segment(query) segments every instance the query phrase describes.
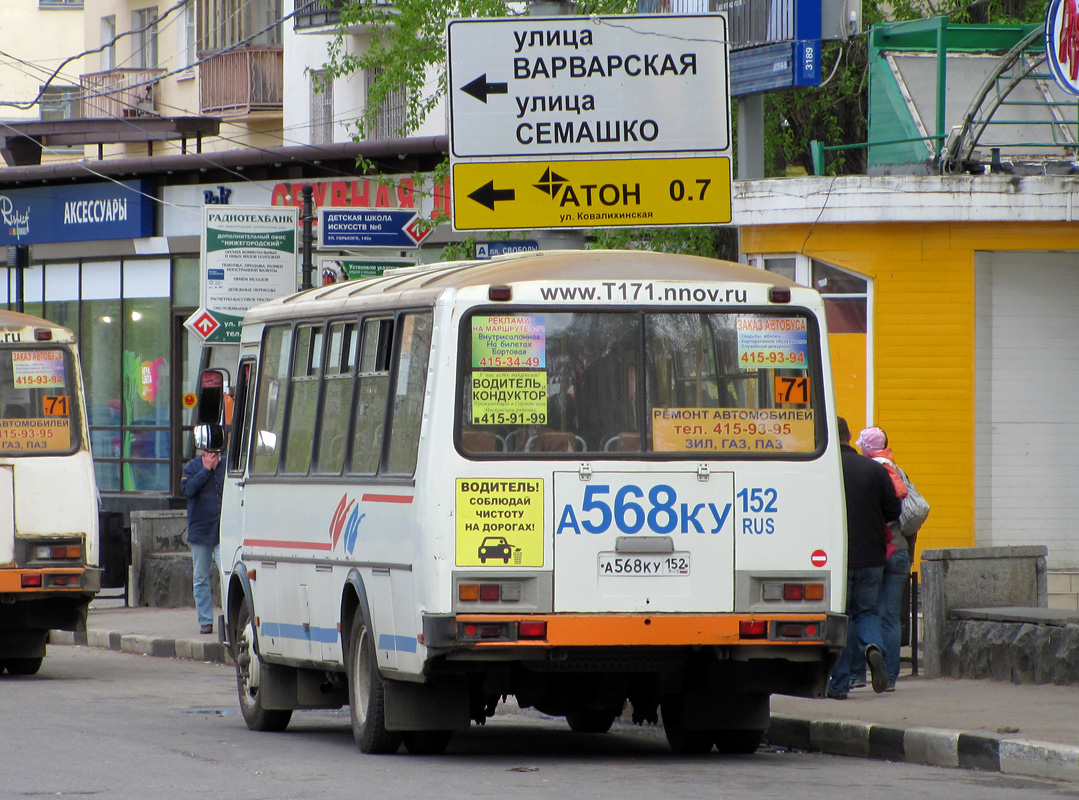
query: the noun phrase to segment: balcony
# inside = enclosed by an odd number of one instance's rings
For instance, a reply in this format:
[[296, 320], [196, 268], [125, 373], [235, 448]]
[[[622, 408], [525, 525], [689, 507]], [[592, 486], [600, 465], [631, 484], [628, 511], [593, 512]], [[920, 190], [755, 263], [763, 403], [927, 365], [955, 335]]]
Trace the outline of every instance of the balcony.
[[262, 112], [281, 114], [283, 109], [283, 50], [279, 47], [244, 47], [215, 55], [199, 65], [200, 114], [227, 117], [240, 117]]
[[119, 68], [80, 76], [80, 86], [82, 118], [93, 119], [151, 116], [155, 113], [154, 88], [158, 80], [164, 73], [164, 69], [139, 69]]
[[345, 4], [344, 0], [296, 0], [296, 4], [300, 9], [295, 13], [294, 22], [295, 29], [302, 29], [335, 25], [340, 19], [340, 10]]
[[[323, 28], [337, 25], [341, 18], [341, 9], [347, 5], [347, 0], [294, 0], [295, 11], [294, 20], [294, 28], [299, 31], [314, 28]], [[383, 7], [389, 9], [391, 13], [395, 13], [392, 0], [366, 0], [365, 5]], [[354, 32], [365, 30], [369, 26], [359, 25], [349, 29]]]

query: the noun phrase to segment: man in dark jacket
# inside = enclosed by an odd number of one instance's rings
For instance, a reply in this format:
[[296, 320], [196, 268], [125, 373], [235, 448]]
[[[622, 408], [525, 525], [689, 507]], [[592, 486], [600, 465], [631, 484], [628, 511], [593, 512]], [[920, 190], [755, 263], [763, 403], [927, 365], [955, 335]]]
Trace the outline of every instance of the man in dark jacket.
[[214, 574], [213, 565], [220, 562], [219, 545], [219, 534], [222, 491], [225, 469], [220, 463], [220, 452], [205, 450], [185, 465], [181, 480], [181, 491], [187, 499], [188, 525], [188, 541], [192, 551], [193, 567], [193, 592], [201, 634], [213, 633], [213, 607], [211, 581]]
[[849, 692], [852, 667], [858, 653], [863, 653], [871, 674], [874, 691], [880, 693], [886, 690], [888, 682], [884, 661], [881, 630], [877, 609], [886, 558], [886, 523], [900, 518], [900, 504], [890, 477], [882, 465], [858, 453], [850, 444], [851, 433], [845, 419], [838, 418], [839, 435], [846, 503], [848, 548], [847, 559], [847, 595], [848, 635], [847, 642], [833, 670], [828, 689], [828, 697], [845, 700]]

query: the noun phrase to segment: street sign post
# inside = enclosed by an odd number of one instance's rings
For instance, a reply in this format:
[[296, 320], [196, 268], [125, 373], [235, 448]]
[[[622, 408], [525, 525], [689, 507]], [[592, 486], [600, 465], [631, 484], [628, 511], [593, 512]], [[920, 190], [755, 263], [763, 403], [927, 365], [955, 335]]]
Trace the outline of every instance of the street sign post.
[[636, 153], [721, 153], [730, 150], [729, 86], [726, 18], [720, 14], [699, 15], [522, 18], [455, 20], [448, 23], [451, 158], [542, 157]]
[[324, 208], [319, 208], [319, 247], [326, 249], [380, 248], [385, 249], [415, 249], [430, 232], [430, 228], [420, 227], [418, 214], [413, 210], [404, 210], [369, 208]]
[[705, 158], [615, 159], [580, 161], [505, 162], [501, 161], [455, 163], [452, 176], [456, 228], [471, 230], [581, 228], [594, 227], [697, 225], [725, 224], [731, 222], [730, 159], [723, 157]]
[[539, 251], [539, 243], [534, 240], [507, 240], [503, 241], [491, 241], [477, 242], [475, 246], [475, 258], [481, 260], [487, 260], [502, 255], [522, 252]]
[[450, 21], [447, 28], [449, 76], [453, 228], [460, 231], [719, 224], [730, 223], [730, 169], [731, 149], [727, 25], [724, 14], [642, 16], [519, 18]]

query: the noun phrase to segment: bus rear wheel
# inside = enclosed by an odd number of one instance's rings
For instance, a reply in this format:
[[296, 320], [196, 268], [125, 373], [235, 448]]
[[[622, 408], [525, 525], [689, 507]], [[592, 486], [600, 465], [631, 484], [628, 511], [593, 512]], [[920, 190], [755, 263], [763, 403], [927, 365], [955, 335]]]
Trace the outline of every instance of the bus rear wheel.
[[715, 731], [715, 745], [720, 753], [729, 754], [754, 754], [759, 747], [765, 732], [761, 730], [747, 729], [743, 730], [736, 729]]
[[40, 656], [35, 658], [9, 658], [0, 664], [0, 672], [4, 666], [10, 675], [33, 675], [37, 673], [41, 666], [43, 660]]
[[402, 733], [405, 747], [410, 754], [417, 755], [438, 755], [444, 752], [451, 738], [451, 731], [410, 731]]
[[243, 602], [238, 614], [234, 631], [236, 671], [239, 702], [242, 715], [249, 729], [262, 732], [279, 732], [285, 730], [291, 719], [292, 711], [287, 709], [267, 709], [263, 707], [261, 690], [266, 677], [261, 660], [255, 648], [255, 633], [247, 603]]
[[576, 733], [593, 733], [598, 734], [607, 733], [612, 726], [616, 715], [604, 709], [588, 708], [566, 713], [566, 720], [571, 730]]
[[383, 681], [378, 671], [372, 632], [361, 611], [357, 611], [353, 620], [349, 645], [348, 678], [350, 713], [353, 734], [360, 751], [369, 754], [391, 754], [397, 751], [403, 739], [401, 732], [387, 731], [385, 727], [385, 693]]
[[714, 732], [709, 730], [686, 729], [683, 710], [684, 700], [680, 694], [663, 700], [661, 704], [661, 714], [665, 736], [673, 752], [682, 755], [701, 755], [709, 753], [712, 749], [714, 744]]

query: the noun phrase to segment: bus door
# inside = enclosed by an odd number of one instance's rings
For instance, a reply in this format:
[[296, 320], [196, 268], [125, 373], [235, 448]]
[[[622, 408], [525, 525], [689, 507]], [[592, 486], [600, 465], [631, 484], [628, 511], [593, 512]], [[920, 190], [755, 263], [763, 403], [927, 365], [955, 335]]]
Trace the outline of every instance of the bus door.
[[276, 589], [278, 561], [267, 558], [245, 559], [246, 541], [251, 524], [247, 514], [253, 507], [250, 502], [253, 487], [248, 485], [252, 457], [257, 458], [273, 446], [266, 440], [260, 440], [256, 433], [252, 444], [252, 419], [255, 412], [256, 365], [255, 350], [245, 348], [238, 365], [228, 455], [228, 475], [223, 492], [221, 527], [221, 560], [225, 587], [235, 565], [242, 562], [247, 569], [254, 571], [254, 580], [250, 581], [254, 618], [265, 624], [258, 630], [260, 652], [264, 654], [282, 654], [282, 640], [276, 628], [278, 602]]

